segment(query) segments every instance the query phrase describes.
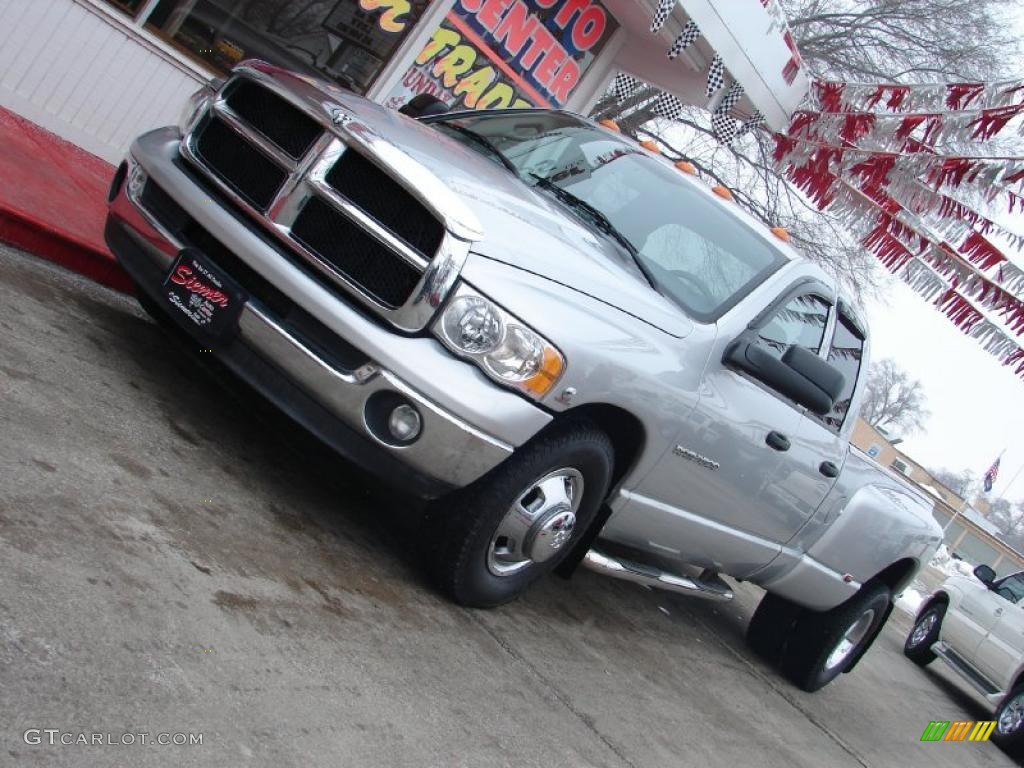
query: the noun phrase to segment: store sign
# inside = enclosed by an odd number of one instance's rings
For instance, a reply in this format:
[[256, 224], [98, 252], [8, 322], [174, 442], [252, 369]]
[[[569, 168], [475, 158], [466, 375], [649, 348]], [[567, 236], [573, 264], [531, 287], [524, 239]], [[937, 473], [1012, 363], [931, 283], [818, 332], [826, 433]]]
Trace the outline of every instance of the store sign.
[[327, 54], [324, 66], [329, 74], [343, 79], [360, 91], [365, 90], [390, 58], [404, 37], [413, 27], [427, 6], [429, 0], [340, 0], [323, 21], [322, 27], [340, 39], [340, 45], [335, 44]]
[[419, 93], [430, 93], [457, 109], [487, 109], [528, 106], [558, 107], [566, 102], [585, 71], [613, 33], [617, 25], [603, 5], [593, 0], [459, 0], [428, 42], [385, 103], [397, 108]]

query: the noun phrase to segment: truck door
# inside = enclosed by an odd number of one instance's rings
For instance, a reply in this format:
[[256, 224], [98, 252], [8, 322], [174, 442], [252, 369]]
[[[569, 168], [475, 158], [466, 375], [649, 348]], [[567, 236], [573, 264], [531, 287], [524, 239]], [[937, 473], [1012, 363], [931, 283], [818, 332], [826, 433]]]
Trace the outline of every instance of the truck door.
[[976, 667], [993, 682], [1005, 687], [1009, 685], [1024, 656], [1024, 581], [1024, 574], [1013, 574], [996, 583], [994, 590], [987, 593], [1000, 602], [992, 611], [996, 617], [978, 646], [976, 654]]
[[830, 412], [823, 417], [806, 410], [798, 432], [803, 451], [795, 456], [789, 468], [791, 474], [785, 484], [802, 514], [811, 516], [830, 491], [844, 465], [849, 449], [849, 436], [853, 425], [847, 419], [861, 372], [865, 343], [865, 334], [840, 301], [835, 317], [834, 329], [827, 351], [827, 361], [844, 375], [844, 388]]
[[955, 651], [973, 664], [977, 666], [977, 656], [980, 646], [999, 619], [1011, 604], [1005, 595], [1010, 594], [1008, 590], [1001, 595], [998, 591], [982, 588], [977, 582], [964, 578], [963, 595], [956, 609], [948, 611], [943, 621], [942, 637]]
[[[822, 501], [829, 488], [818, 479], [816, 460], [822, 449], [804, 423], [803, 409], [769, 386], [723, 364], [720, 356], [710, 361], [702, 385], [701, 398], [677, 434], [675, 447], [645, 480], [641, 492], [632, 494], [628, 505], [611, 519], [604, 532], [611, 538], [642, 547], [654, 547], [683, 559], [743, 576], [770, 562]], [[832, 305], [831, 290], [816, 282], [804, 281], [779, 297], [743, 334], [743, 338], [780, 357], [791, 344], [822, 354]]]

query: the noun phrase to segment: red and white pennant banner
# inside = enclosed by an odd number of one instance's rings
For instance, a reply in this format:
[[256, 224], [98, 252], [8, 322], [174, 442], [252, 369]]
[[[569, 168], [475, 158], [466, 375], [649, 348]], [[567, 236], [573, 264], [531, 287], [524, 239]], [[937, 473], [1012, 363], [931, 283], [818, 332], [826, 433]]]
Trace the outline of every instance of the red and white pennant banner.
[[892, 112], [979, 109], [995, 108], [1024, 103], [1024, 77], [991, 83], [871, 84], [817, 81], [812, 86], [810, 97], [813, 107], [822, 111], [835, 112], [888, 111]]

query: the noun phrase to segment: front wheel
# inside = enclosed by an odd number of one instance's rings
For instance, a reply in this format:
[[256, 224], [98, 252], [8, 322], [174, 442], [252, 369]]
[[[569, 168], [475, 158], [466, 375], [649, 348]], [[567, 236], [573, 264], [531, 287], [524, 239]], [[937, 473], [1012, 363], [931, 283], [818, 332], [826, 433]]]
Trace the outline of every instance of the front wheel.
[[474, 485], [436, 503], [429, 519], [434, 541], [428, 564], [439, 587], [456, 602], [469, 607], [490, 608], [511, 601], [536, 580], [554, 568], [591, 523], [607, 493], [611, 481], [614, 453], [609, 437], [593, 425], [582, 421], [558, 426], [538, 436]]
[[946, 605], [942, 603], [935, 603], [922, 612], [915, 623], [905, 642], [904, 649], [905, 656], [920, 666], [925, 666], [936, 658], [936, 654], [931, 650], [932, 645], [938, 640], [942, 621], [946, 611]]
[[995, 717], [996, 723], [991, 739], [1010, 756], [1018, 759], [1024, 756], [1024, 686], [1019, 686], [1011, 691], [1002, 701], [996, 711]]
[[891, 590], [884, 583], [865, 586], [853, 597], [834, 609], [823, 612], [805, 612], [797, 622], [790, 635], [781, 660], [781, 670], [794, 684], [808, 692], [819, 690], [848, 668], [874, 638], [887, 616], [891, 597]]

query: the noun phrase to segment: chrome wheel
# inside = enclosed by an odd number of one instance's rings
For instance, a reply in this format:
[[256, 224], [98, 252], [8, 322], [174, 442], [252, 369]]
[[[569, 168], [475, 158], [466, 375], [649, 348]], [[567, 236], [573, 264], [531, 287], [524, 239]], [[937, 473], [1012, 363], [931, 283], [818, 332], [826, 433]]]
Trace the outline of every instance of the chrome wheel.
[[997, 722], [997, 727], [1000, 734], [1009, 735], [1017, 732], [1024, 720], [1024, 693], [1018, 693], [1002, 709]]
[[827, 670], [835, 669], [845, 662], [854, 652], [867, 635], [873, 623], [875, 616], [875, 609], [869, 609], [852, 623], [826, 660], [825, 666]]
[[494, 576], [507, 576], [521, 571], [533, 563], [540, 563], [548, 560], [561, 550], [571, 538], [576, 524], [576, 514], [583, 496], [584, 477], [577, 469], [563, 468], [548, 473], [534, 481], [514, 502], [498, 525], [487, 551], [487, 567]]
[[934, 611], [929, 611], [918, 622], [913, 629], [909, 639], [909, 646], [915, 648], [921, 644], [928, 636], [938, 621], [938, 614]]

